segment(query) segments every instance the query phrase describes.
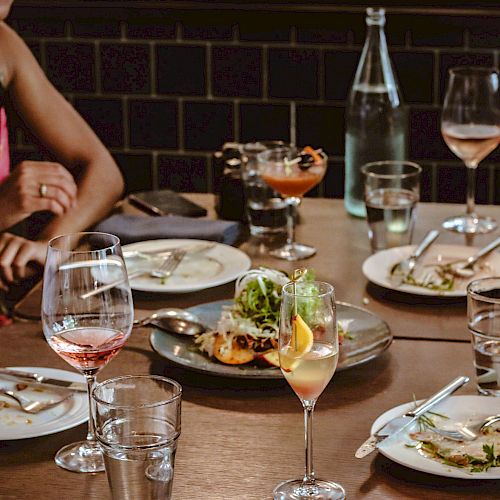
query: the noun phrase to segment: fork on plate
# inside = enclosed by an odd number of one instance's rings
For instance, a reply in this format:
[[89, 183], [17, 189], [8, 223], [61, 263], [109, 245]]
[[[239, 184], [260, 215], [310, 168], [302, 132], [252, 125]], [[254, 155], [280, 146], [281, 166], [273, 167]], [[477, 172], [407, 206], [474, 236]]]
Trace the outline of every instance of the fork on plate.
[[31, 400], [20, 394], [16, 392], [2, 388], [0, 388], [0, 393], [11, 398], [18, 402], [19, 406], [24, 412], [32, 414], [36, 414], [40, 412], [54, 407], [62, 403], [72, 397], [73, 393], [69, 393], [57, 400], [42, 401], [38, 400]]

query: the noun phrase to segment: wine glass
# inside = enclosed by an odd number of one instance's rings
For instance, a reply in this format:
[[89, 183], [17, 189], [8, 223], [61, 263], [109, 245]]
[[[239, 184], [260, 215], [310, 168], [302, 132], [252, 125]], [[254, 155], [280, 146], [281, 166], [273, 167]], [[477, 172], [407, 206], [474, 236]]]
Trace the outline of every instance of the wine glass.
[[442, 113], [441, 126], [442, 135], [446, 143], [453, 153], [465, 162], [467, 169], [467, 177], [466, 214], [449, 218], [444, 221], [443, 227], [456, 232], [469, 234], [480, 233], [487, 233], [494, 230], [497, 225], [495, 221], [489, 217], [481, 217], [477, 215], [475, 207], [475, 198], [476, 170], [480, 162], [497, 147], [500, 141], [499, 77], [498, 70], [492, 68], [472, 67], [457, 67], [449, 70], [449, 79]]
[[[88, 386], [88, 395], [90, 415], [86, 440], [65, 446], [56, 454], [55, 461], [60, 467], [76, 472], [96, 472], [105, 470], [101, 450], [95, 438], [92, 410], [91, 391], [95, 383], [97, 372], [107, 364], [120, 351], [130, 334], [133, 321], [133, 301], [119, 240], [116, 236], [104, 233], [87, 232], [64, 235], [53, 238], [49, 243], [43, 280], [42, 315], [43, 331], [50, 346], [56, 353], [85, 376]], [[104, 284], [112, 282], [124, 278], [123, 284], [83, 299], [84, 294]]]
[[283, 286], [279, 328], [279, 358], [281, 371], [289, 384], [302, 403], [304, 411], [305, 431], [305, 476], [301, 479], [288, 480], [277, 485], [273, 493], [275, 500], [300, 499], [304, 498], [319, 499], [345, 499], [345, 490], [335, 482], [315, 478], [313, 466], [312, 431], [312, 421], [313, 411], [317, 400], [333, 376], [338, 362], [339, 349], [334, 292], [333, 286], [327, 283], [314, 281], [293, 281]]
[[266, 150], [257, 156], [260, 174], [263, 180], [272, 188], [283, 196], [288, 206], [287, 219], [287, 240], [285, 245], [270, 252], [272, 256], [290, 261], [295, 261], [310, 257], [316, 253], [316, 248], [295, 242], [295, 210], [299, 205], [304, 194], [320, 183], [326, 171], [327, 163], [327, 155], [320, 151], [314, 151], [309, 148], [313, 155], [305, 151], [300, 152], [293, 146], [288, 147], [284, 146]]

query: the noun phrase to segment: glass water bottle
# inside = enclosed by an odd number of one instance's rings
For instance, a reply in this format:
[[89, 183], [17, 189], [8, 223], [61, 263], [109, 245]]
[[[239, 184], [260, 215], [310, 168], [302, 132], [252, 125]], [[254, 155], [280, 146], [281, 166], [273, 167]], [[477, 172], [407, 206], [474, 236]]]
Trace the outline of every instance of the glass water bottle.
[[344, 200], [346, 209], [352, 216], [365, 217], [366, 213], [363, 197], [363, 179], [360, 169], [365, 163], [384, 160], [406, 160], [407, 115], [401, 99], [399, 90], [390, 60], [384, 31], [385, 19], [385, 9], [368, 8], [366, 20], [367, 28], [367, 36], [348, 99], [346, 114], [345, 174], [345, 195]]

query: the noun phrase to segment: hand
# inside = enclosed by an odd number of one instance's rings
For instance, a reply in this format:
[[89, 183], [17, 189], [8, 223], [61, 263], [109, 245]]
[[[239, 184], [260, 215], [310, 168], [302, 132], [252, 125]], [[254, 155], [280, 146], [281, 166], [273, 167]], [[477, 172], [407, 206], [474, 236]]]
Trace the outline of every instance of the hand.
[[8, 290], [10, 284], [16, 281], [32, 276], [34, 273], [33, 263], [43, 266], [46, 256], [47, 246], [47, 242], [43, 241], [33, 241], [8, 233], [2, 233], [0, 236], [0, 289]]
[[35, 212], [47, 210], [57, 215], [62, 215], [76, 204], [77, 186], [70, 172], [58, 163], [48, 162], [22, 161], [11, 174], [0, 186], [0, 229], [8, 228]]

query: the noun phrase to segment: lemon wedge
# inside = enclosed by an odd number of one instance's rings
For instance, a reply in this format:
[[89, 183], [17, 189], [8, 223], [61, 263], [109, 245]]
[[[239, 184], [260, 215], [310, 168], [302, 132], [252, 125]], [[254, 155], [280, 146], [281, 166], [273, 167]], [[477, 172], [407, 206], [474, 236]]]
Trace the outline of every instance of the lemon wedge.
[[280, 362], [280, 366], [284, 371], [288, 372], [292, 371], [302, 357], [310, 351], [313, 345], [314, 339], [312, 331], [298, 313], [292, 320], [292, 334], [290, 344], [283, 350], [279, 352]]

